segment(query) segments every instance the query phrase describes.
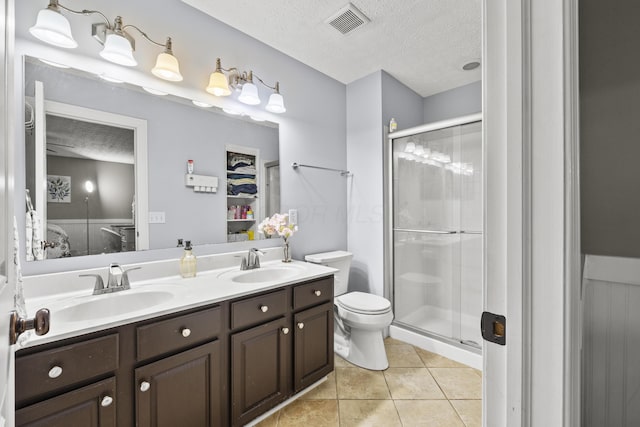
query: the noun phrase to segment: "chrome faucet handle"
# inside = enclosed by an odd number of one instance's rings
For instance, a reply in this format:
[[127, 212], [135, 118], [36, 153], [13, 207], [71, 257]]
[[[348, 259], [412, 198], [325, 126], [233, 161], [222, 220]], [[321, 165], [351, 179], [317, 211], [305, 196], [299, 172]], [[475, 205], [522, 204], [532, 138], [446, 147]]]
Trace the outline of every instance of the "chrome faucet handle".
[[108, 273], [107, 288], [116, 288], [120, 286], [120, 281], [123, 274], [123, 270], [121, 266], [117, 263], [111, 263], [108, 269]]
[[266, 253], [256, 248], [250, 248], [249, 251], [248, 258], [249, 262], [248, 263], [248, 267], [249, 269], [260, 268], [260, 266], [259, 255], [263, 255]]
[[242, 257], [241, 261], [240, 270], [247, 270], [248, 268], [247, 258], [246, 257]]
[[79, 275], [79, 277], [95, 277], [95, 282], [94, 287], [93, 294], [96, 295], [100, 293], [104, 290], [104, 283], [102, 278], [101, 275], [97, 274], [81, 274], [83, 275]]
[[121, 281], [120, 286], [125, 290], [130, 289], [130, 282], [128, 276], [129, 271], [138, 270], [142, 268], [143, 267], [134, 267], [124, 270], [122, 273]]

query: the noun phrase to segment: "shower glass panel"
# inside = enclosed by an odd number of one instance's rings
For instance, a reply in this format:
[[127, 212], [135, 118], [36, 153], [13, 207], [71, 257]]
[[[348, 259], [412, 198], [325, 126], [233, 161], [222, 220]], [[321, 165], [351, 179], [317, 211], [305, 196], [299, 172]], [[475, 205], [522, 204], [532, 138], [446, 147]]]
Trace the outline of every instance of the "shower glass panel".
[[392, 155], [391, 172], [392, 176], [393, 296], [395, 323], [454, 343], [480, 348], [480, 319], [482, 308], [482, 156], [481, 121], [425, 131], [393, 139], [391, 147]]

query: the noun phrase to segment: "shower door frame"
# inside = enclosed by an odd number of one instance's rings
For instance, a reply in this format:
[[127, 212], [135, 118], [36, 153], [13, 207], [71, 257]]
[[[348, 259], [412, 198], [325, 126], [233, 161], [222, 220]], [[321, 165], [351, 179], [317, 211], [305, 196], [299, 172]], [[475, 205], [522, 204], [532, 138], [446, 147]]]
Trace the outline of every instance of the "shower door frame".
[[[393, 307], [395, 307], [394, 283], [394, 256], [393, 203], [394, 199], [393, 184], [393, 140], [409, 136], [482, 121], [482, 112], [422, 125], [396, 132], [388, 133], [384, 141], [383, 166], [383, 198], [384, 238], [383, 242], [384, 252], [384, 281], [385, 297], [391, 301]], [[469, 345], [463, 344], [458, 340], [413, 327], [402, 323], [402, 327], [432, 338], [477, 354], [481, 354], [481, 350]], [[482, 255], [484, 264], [484, 250]]]

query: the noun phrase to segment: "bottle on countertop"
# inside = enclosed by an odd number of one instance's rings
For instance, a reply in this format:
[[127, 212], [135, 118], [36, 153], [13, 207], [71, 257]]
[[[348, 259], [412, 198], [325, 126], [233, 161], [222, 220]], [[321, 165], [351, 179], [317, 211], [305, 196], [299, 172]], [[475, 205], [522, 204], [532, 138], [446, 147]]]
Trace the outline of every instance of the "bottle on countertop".
[[191, 241], [187, 240], [185, 243], [184, 253], [180, 260], [180, 273], [183, 278], [191, 278], [196, 276], [197, 266], [197, 260], [195, 256], [192, 251]]
[[184, 247], [183, 240], [184, 239], [181, 238], [177, 239], [177, 247]]
[[187, 170], [188, 174], [193, 174], [194, 168], [194, 161], [192, 160], [188, 160], [187, 165]]

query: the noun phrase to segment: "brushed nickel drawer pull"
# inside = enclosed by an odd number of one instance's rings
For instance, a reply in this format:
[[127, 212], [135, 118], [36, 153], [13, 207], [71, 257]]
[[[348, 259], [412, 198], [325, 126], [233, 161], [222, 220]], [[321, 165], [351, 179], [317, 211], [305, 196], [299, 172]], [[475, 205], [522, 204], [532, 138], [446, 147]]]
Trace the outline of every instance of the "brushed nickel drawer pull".
[[302, 322], [298, 322], [297, 325], [299, 329], [303, 329], [304, 327], [304, 323]]
[[55, 366], [51, 368], [48, 373], [49, 378], [50, 378], [54, 379], [59, 377], [62, 373], [63, 371], [62, 367], [58, 366]]
[[181, 332], [182, 336], [186, 338], [190, 336], [191, 334], [191, 330], [188, 328], [183, 328]]
[[282, 329], [283, 334], [287, 335], [289, 332], [289, 328], [285, 328], [287, 327], [283, 328]]
[[262, 305], [261, 304], [260, 309], [263, 313], [266, 313], [268, 310], [268, 306], [266, 305]]
[[103, 407], [107, 407], [111, 405], [113, 401], [113, 398], [109, 396], [104, 396], [101, 402], [101, 406]]
[[149, 390], [150, 388], [150, 383], [146, 381], [142, 381], [140, 385], [140, 391], [145, 392]]
[[315, 296], [320, 297], [322, 294], [323, 293], [319, 290], [315, 290], [314, 292]]

